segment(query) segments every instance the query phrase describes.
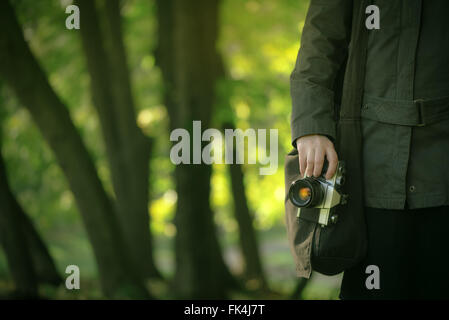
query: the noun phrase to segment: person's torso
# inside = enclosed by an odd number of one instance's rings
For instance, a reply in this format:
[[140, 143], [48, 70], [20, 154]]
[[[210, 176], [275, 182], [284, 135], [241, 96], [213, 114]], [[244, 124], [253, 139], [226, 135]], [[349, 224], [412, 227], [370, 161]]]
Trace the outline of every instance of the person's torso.
[[[445, 110], [449, 111], [449, 20], [446, 16], [449, 12], [449, 0], [377, 0], [372, 3], [380, 8], [380, 29], [369, 30], [362, 113], [364, 185], [365, 202], [367, 206], [392, 209], [403, 209], [406, 201], [411, 208], [426, 207], [449, 204], [449, 173], [446, 167], [449, 163], [449, 112], [439, 117]], [[413, 117], [421, 118], [420, 100], [425, 102], [426, 110], [433, 111], [429, 123], [421, 127]]]

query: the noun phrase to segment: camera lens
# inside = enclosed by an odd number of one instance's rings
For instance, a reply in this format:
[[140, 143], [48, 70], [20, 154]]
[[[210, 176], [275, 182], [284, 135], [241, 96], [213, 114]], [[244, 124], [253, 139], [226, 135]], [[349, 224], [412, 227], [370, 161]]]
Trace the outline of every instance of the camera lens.
[[300, 207], [311, 207], [315, 206], [323, 200], [323, 190], [321, 184], [315, 179], [308, 177], [296, 181], [292, 184], [289, 190], [289, 197], [291, 201], [295, 206]]
[[300, 200], [306, 202], [311, 198], [311, 194], [312, 192], [310, 188], [308, 187], [301, 187], [298, 191], [298, 195]]

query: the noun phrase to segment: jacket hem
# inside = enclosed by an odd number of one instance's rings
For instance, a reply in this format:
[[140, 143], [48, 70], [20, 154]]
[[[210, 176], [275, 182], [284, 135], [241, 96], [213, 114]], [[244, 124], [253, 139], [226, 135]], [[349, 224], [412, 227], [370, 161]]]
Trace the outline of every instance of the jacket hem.
[[365, 206], [374, 208], [400, 210], [404, 210], [406, 201], [409, 209], [416, 209], [423, 208], [440, 206], [445, 205], [449, 205], [449, 198], [447, 194], [440, 194], [424, 193], [417, 195], [407, 195], [407, 197], [394, 197], [390, 198], [382, 197], [377, 197], [365, 196]]

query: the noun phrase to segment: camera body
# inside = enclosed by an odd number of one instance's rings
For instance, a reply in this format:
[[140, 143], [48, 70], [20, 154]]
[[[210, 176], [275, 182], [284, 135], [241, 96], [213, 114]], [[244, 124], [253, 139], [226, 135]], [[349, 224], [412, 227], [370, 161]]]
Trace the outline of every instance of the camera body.
[[341, 187], [345, 181], [345, 164], [343, 160], [338, 162], [336, 171], [332, 178], [328, 180], [324, 177], [328, 167], [327, 161], [325, 161], [321, 175], [318, 177], [304, 177], [293, 182], [290, 187], [288, 196], [291, 202], [298, 207], [297, 218], [301, 217], [301, 212], [305, 208], [316, 208], [319, 214], [313, 216], [321, 226], [326, 226], [330, 223], [336, 224], [338, 220], [338, 216], [336, 212], [336, 207], [341, 204], [345, 204], [348, 196], [342, 193]]

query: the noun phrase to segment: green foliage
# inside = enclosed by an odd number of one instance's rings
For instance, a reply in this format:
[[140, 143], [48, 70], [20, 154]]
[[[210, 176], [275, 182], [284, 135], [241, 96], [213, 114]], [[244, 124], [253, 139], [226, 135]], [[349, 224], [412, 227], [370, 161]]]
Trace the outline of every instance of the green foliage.
[[[247, 195], [250, 202], [250, 208], [256, 213], [256, 226], [266, 229], [278, 224], [282, 224], [284, 203], [283, 160], [285, 154], [290, 151], [290, 108], [289, 77], [294, 65], [299, 47], [300, 31], [304, 22], [308, 1], [238, 0], [227, 0], [222, 2], [220, 22], [221, 32], [219, 47], [224, 58], [227, 71], [226, 79], [220, 82], [218, 93], [220, 97], [216, 122], [231, 120], [235, 122], [236, 127], [243, 129], [252, 128], [279, 129], [279, 166], [276, 174], [269, 176], [258, 175], [258, 165], [245, 165]], [[222, 189], [222, 187], [213, 184], [214, 189]], [[217, 177], [216, 181], [225, 181]]]

